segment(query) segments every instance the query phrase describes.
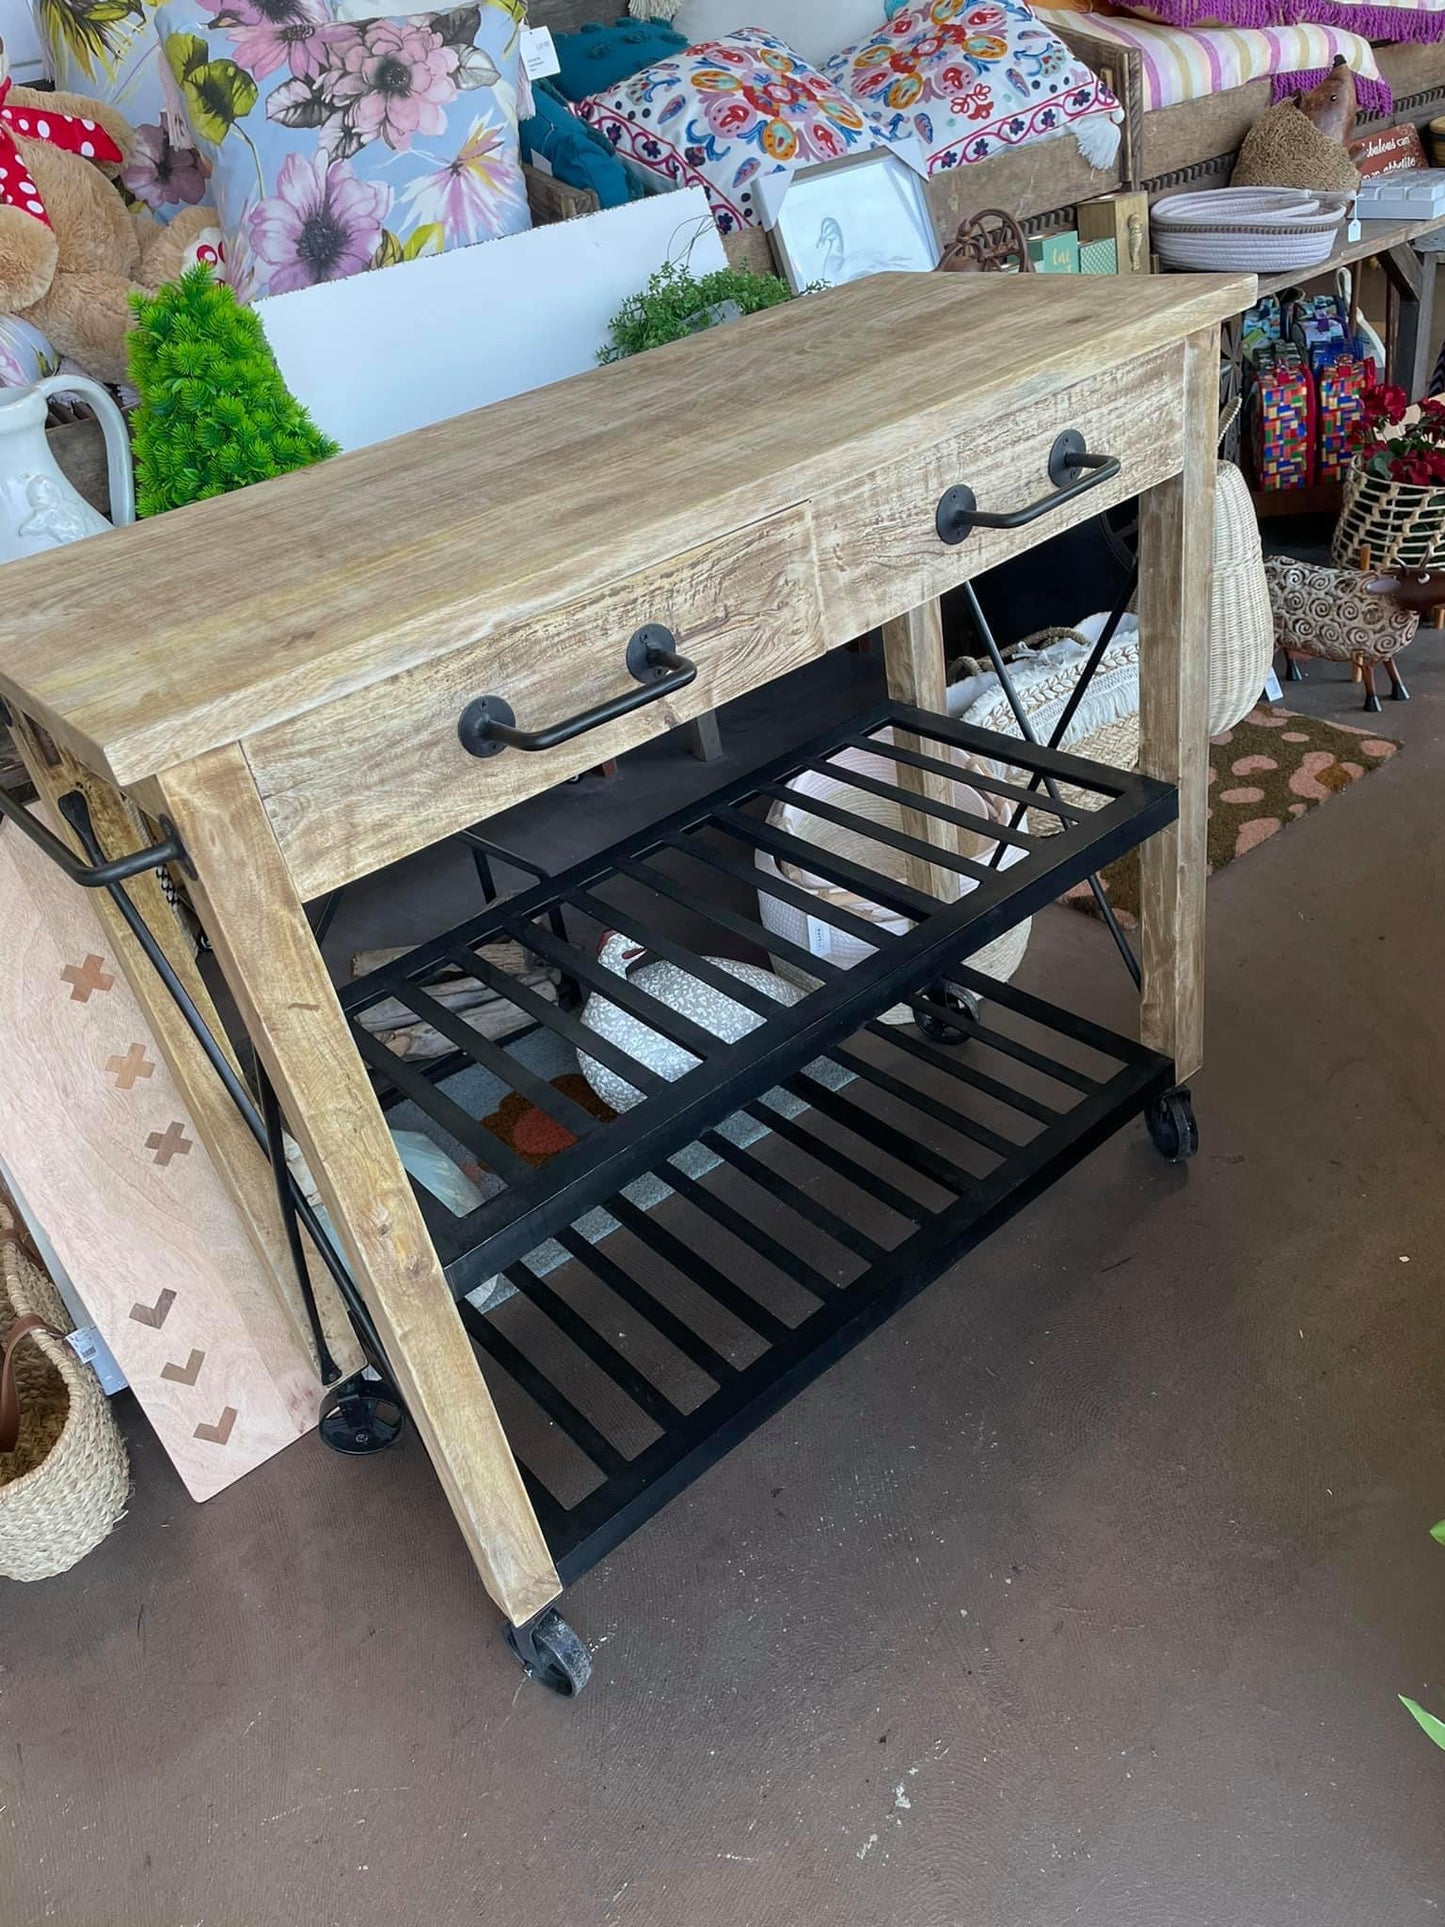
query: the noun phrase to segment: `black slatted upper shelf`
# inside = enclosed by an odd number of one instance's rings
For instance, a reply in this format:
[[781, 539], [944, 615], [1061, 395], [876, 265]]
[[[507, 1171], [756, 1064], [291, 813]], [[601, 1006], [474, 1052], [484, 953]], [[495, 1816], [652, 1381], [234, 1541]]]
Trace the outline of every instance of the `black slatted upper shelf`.
[[[548, 881], [522, 891], [344, 989], [341, 1003], [380, 1089], [411, 1101], [488, 1173], [496, 1195], [458, 1219], [422, 1193], [429, 1226], [458, 1292], [519, 1262], [540, 1243], [764, 1093], [806, 1072], [815, 1057], [1175, 819], [1176, 792], [1159, 782], [888, 702]], [[463, 1063], [542, 1111], [570, 1144], [538, 1169], [417, 1065], [368, 1030], [365, 1015], [389, 1000], [437, 1030]], [[618, 1117], [602, 1119], [529, 1064], [526, 1048], [487, 1040], [433, 993], [460, 978], [505, 998], [532, 1024], [626, 1080], [642, 1098]], [[762, 1021], [733, 1043], [598, 962], [599, 938], [613, 930]], [[673, 1082], [582, 1024], [582, 1006], [596, 993], [694, 1060]], [[873, 950], [849, 968], [766, 929], [760, 920], [758, 890]], [[805, 973], [817, 986], [788, 1006], [726, 972], [712, 958], [769, 959]], [[561, 973], [560, 1002], [524, 985], [478, 952], [505, 940], [520, 946], [531, 966]], [[790, 786], [821, 771], [843, 787], [808, 801]], [[957, 896], [918, 885], [956, 877]], [[795, 806], [790, 826], [774, 821], [782, 804]], [[765, 877], [754, 865], [760, 852], [775, 865]], [[814, 1078], [806, 1101], [823, 1104]]]

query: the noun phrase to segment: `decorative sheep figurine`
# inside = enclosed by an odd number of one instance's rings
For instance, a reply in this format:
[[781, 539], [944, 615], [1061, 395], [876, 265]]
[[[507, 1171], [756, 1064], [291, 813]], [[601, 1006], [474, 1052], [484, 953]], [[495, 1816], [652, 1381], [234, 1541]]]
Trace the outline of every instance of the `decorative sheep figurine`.
[[[599, 963], [727, 1043], [736, 1042], [765, 1022], [762, 1016], [671, 963], [657, 961], [630, 977], [631, 968], [647, 954], [645, 946], [614, 931], [605, 936], [598, 950]], [[597, 993], [591, 994], [582, 1014], [581, 1023], [668, 1082], [676, 1081], [698, 1066], [699, 1058]], [[722, 957], [708, 957], [704, 961], [784, 1005], [793, 1005], [807, 993], [765, 969]], [[579, 1053], [579, 1066], [592, 1089], [614, 1112], [622, 1113], [642, 1101], [643, 1093], [603, 1064]]]

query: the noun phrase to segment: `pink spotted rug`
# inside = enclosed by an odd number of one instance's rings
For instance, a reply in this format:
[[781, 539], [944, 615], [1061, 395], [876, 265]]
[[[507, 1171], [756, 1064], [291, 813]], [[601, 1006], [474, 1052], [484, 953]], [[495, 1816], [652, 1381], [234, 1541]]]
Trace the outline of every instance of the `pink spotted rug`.
[[[1401, 745], [1367, 730], [1296, 714], [1274, 706], [1260, 706], [1235, 727], [1212, 740], [1210, 764], [1209, 875], [1245, 855], [1394, 757]], [[1139, 868], [1137, 853], [1132, 853], [1102, 873], [1105, 890], [1123, 925], [1138, 924]], [[1087, 885], [1080, 885], [1065, 898], [1072, 907], [1094, 914], [1096, 905]]]

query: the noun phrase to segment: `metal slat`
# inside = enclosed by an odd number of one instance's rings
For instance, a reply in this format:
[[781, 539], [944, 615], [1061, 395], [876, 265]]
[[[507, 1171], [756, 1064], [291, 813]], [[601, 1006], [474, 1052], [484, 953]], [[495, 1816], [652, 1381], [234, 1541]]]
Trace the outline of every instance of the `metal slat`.
[[760, 848], [867, 900], [917, 923], [927, 923], [938, 917], [941, 901], [855, 863], [831, 851], [824, 851], [757, 818], [748, 817], [727, 809], [713, 819], [717, 825], [754, 849]]
[[[1044, 794], [970, 768], [968, 774], [969, 785], [1005, 800], [1058, 817], [1067, 824], [1077, 825], [1086, 821], [1090, 813], [1075, 805], [1055, 803]], [[840, 747], [862, 749], [928, 773], [944, 776], [955, 782], [960, 780], [960, 765], [896, 743], [884, 744], [871, 737], [852, 736]], [[1019, 766], [1012, 757], [1001, 758], [1011, 767]], [[1026, 747], [1019, 738], [1018, 747]]]
[[939, 1124], [1000, 1157], [1006, 1157], [1021, 1147], [1018, 1143], [967, 1117], [926, 1093], [908, 1085], [891, 1073], [842, 1047], [835, 1047], [833, 1060], [852, 1070], [864, 1081]]
[[458, 1307], [464, 1326], [472, 1340], [486, 1352], [606, 1477], [625, 1472], [629, 1462], [604, 1435], [556, 1387], [550, 1378], [466, 1299]]
[[879, 1039], [955, 1079], [1045, 1125], [1055, 1122], [1061, 1113], [1056, 1109], [963, 1062], [957, 1061], [945, 1051], [933, 1048], [911, 1034], [907, 1026], [874, 1021], [865, 1026], [866, 1033]]
[[664, 1431], [679, 1421], [683, 1414], [664, 1393], [538, 1275], [525, 1263], [517, 1262], [504, 1274], [527, 1300], [553, 1324], [642, 1411]]
[[[823, 970], [813, 970], [816, 960], [811, 953], [786, 939], [776, 937], [759, 922], [733, 910], [715, 904], [704, 907], [686, 887], [649, 864], [625, 860], [619, 867], [621, 873], [711, 923], [721, 930], [788, 960], [824, 980], [831, 974], [838, 975], [838, 967], [825, 965]], [[777, 1001], [770, 999], [771, 1014], [776, 1015], [779, 1008]], [[759, 877], [756, 884], [761, 888], [763, 880]]]
[[967, 1015], [921, 996], [909, 1000], [913, 1008], [927, 1011], [963, 1032], [967, 1039], [979, 1043], [1037, 1071], [1051, 1079], [1082, 1092], [1091, 1091], [1096, 1082], [1086, 1074], [1061, 1063]]
[[[758, 891], [774, 896], [842, 932], [875, 947], [890, 940], [892, 933], [803, 889], [786, 878], [768, 876], [739, 862], [728, 853], [713, 848], [699, 834], [682, 843], [671, 846]], [[841, 967], [828, 964], [827, 959], [809, 959], [824, 964], [818, 975], [837, 974]], [[769, 932], [769, 945], [776, 941]]]
[[509, 1186], [532, 1176], [531, 1168], [502, 1140], [491, 1133], [403, 1059], [395, 1056], [359, 1024], [352, 1024], [352, 1033], [361, 1056], [440, 1126], [477, 1155]]
[[584, 955], [574, 944], [564, 944], [535, 924], [508, 925], [517, 942], [585, 983], [589, 988], [702, 1061], [728, 1048], [720, 1039], [630, 982], [625, 976], [609, 970]]
[[657, 1221], [655, 1215], [640, 1209], [621, 1196], [609, 1202], [608, 1209], [633, 1235], [733, 1316], [770, 1344], [787, 1334], [789, 1327], [705, 1259], [692, 1251]]
[[556, 1120], [579, 1139], [599, 1130], [601, 1122], [496, 1042], [469, 1031], [462, 1019], [435, 1001], [429, 994], [416, 986], [408, 999], [415, 1013], [456, 1044], [457, 1048], [535, 1107]]
[[654, 1174], [700, 1212], [741, 1241], [799, 1286], [821, 1301], [831, 1295], [836, 1286], [804, 1259], [788, 1249], [759, 1226], [684, 1172], [673, 1162]]
[[[885, 1255], [886, 1248], [746, 1150], [715, 1133], [707, 1133], [701, 1141], [766, 1192], [854, 1256], [873, 1263]], [[781, 1140], [811, 1151], [812, 1140], [780, 1113], [776, 1113], [760, 1104], [748, 1107], [748, 1114]]]
[[[804, 1072], [786, 1080], [784, 1086], [811, 1106], [906, 1168], [914, 1168], [958, 1197], [977, 1186], [978, 1179], [930, 1148], [915, 1141], [844, 1096], [831, 1090]], [[877, 1186], [876, 1174], [871, 1181]]]
[[989, 880], [990, 867], [880, 822], [870, 820], [821, 798], [810, 797], [782, 786], [769, 786], [763, 793], [801, 813], [849, 830], [863, 843], [875, 842], [933, 865], [945, 867], [977, 881]]
[[[594, 1058], [646, 1094], [666, 1088], [667, 1080], [608, 1040], [589, 1030], [574, 1014], [548, 1002], [528, 990], [527, 995], [545, 1016], [539, 1014], [537, 1021], [580, 1051]], [[496, 972], [488, 965], [487, 972], [504, 979], [506, 973]], [[521, 1007], [531, 1010], [531, 1004]]]
[[574, 1259], [647, 1322], [668, 1343], [717, 1384], [725, 1384], [737, 1376], [737, 1368], [659, 1300], [601, 1248], [571, 1229], [558, 1233], [558, 1240]]
[[[805, 1129], [796, 1118], [789, 1118], [760, 1101], [750, 1114], [769, 1121], [771, 1129], [787, 1142], [908, 1222], [920, 1224], [928, 1214], [928, 1208], [829, 1141]], [[875, 1250], [881, 1255], [885, 1247], [875, 1246]]]
[[[948, 805], [851, 768], [837, 761], [831, 761], [823, 767], [843, 782], [911, 810], [922, 812], [972, 832], [991, 842], [1001, 841], [1028, 850], [1036, 850], [1041, 839], [1010, 826], [1000, 826], [989, 818]], [[971, 771], [960, 765], [956, 779], [959, 787], [975, 787]]]
[[654, 955], [727, 998], [751, 1014], [766, 1018], [777, 1013], [781, 1001], [723, 970], [706, 958], [667, 937], [624, 910], [603, 903], [584, 890], [579, 890], [569, 900], [588, 915], [646, 947]]

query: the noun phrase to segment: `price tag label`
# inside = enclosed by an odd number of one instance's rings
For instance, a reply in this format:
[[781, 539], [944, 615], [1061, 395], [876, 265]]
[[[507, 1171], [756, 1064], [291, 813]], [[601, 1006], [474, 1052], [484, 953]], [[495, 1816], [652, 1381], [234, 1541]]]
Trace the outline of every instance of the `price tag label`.
[[560, 73], [560, 61], [557, 55], [551, 31], [544, 27], [525, 28], [521, 35], [521, 58], [528, 78], [534, 80]]

